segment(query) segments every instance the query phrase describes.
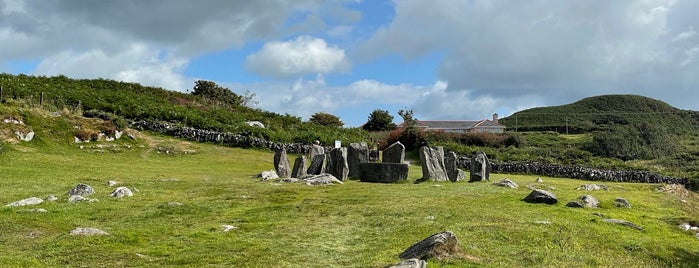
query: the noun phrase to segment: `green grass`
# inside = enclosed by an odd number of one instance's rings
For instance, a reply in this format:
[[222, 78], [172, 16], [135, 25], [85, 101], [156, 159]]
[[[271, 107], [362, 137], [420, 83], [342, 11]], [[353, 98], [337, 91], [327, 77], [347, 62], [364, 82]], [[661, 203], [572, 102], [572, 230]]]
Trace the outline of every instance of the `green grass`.
[[[684, 197], [655, 191], [656, 185], [608, 183], [611, 191], [590, 193], [602, 202], [599, 209], [570, 209], [563, 204], [586, 193], [573, 188], [588, 182], [544, 177], [542, 188], [554, 187], [561, 203], [554, 205], [529, 204], [519, 201], [531, 191], [524, 186], [535, 182], [536, 177], [492, 174], [492, 182], [507, 177], [520, 184], [520, 189], [506, 189], [486, 183], [411, 183], [422, 175], [419, 166], [410, 166], [410, 183], [376, 184], [349, 181], [342, 185], [320, 187], [257, 181], [252, 175], [272, 168], [272, 153], [189, 143], [153, 136], [141, 139], [132, 148], [117, 150], [78, 149], [78, 145], [7, 145], [0, 157], [0, 205], [34, 196], [43, 198], [52, 193], [61, 199], [57, 202], [32, 206], [48, 209], [47, 213], [28, 213], [28, 207], [0, 209], [0, 266], [142, 267], [165, 266], [276, 267], [384, 267], [399, 262], [397, 255], [414, 243], [434, 233], [450, 229], [456, 234], [463, 249], [477, 260], [430, 261], [430, 267], [501, 266], [542, 266], [546, 267], [593, 266], [653, 267], [662, 266], [692, 266], [699, 262], [698, 239], [676, 227], [683, 220], [699, 220], [699, 200], [694, 192]], [[99, 203], [66, 203], [66, 192], [80, 182], [94, 186]], [[112, 189], [105, 185], [111, 179], [137, 191], [133, 197], [114, 199], [107, 196]], [[75, 227], [94, 227], [109, 232], [110, 236], [78, 237], [68, 234]], [[643, 231], [605, 223], [592, 213], [631, 221], [643, 227]], [[166, 155], [151, 148], [164, 144], [178, 152], [186, 149], [195, 153]], [[612, 201], [617, 197], [624, 197], [632, 203], [633, 209], [615, 208]], [[222, 224], [237, 226], [235, 230], [223, 232]], [[536, 221], [550, 221], [550, 226]]]

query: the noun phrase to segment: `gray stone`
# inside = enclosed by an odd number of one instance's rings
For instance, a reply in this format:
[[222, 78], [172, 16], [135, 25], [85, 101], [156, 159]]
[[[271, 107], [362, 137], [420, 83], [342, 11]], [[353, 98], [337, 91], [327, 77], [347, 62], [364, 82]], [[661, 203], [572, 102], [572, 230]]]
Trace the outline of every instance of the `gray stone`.
[[49, 195], [46, 197], [46, 201], [51, 202], [57, 201], [59, 199], [54, 195]]
[[266, 181], [272, 179], [278, 179], [279, 177], [276, 172], [277, 171], [271, 170], [267, 171], [263, 171], [255, 177], [260, 178], [261, 181]]
[[133, 196], [133, 193], [129, 188], [125, 187], [117, 187], [110, 195], [111, 197], [120, 198], [126, 196]]
[[474, 156], [472, 162], [471, 160], [470, 178], [469, 182], [472, 182], [488, 180], [489, 182], [489, 175], [492, 168], [491, 164], [489, 160], [484, 152], [477, 152]]
[[382, 158], [382, 162], [387, 163], [403, 163], [405, 159], [405, 146], [399, 142], [395, 142], [384, 150], [383, 151]]
[[555, 204], [558, 202], [557, 198], [553, 193], [543, 190], [538, 189], [534, 189], [530, 194], [523, 199], [523, 201], [530, 203], [536, 203]]
[[393, 183], [407, 180], [409, 168], [409, 164], [399, 163], [376, 163], [369, 162], [365, 163], [360, 163], [359, 166], [360, 173], [359, 177], [361, 182]]
[[359, 164], [362, 163], [369, 162], [369, 151], [368, 147], [366, 143], [350, 143], [348, 149], [347, 155], [347, 159], [349, 170], [348, 177], [357, 178], [359, 177]]
[[49, 212], [46, 209], [42, 208], [34, 208], [30, 210], [29, 211], [29, 212], [36, 213], [44, 213]]
[[86, 198], [80, 195], [72, 195], [68, 198], [68, 202], [70, 203], [87, 202], [91, 203], [98, 202], [98, 199], [96, 199]]
[[501, 182], [494, 183], [494, 185], [516, 189], [518, 188], [518, 184], [513, 181], [509, 179], [506, 178], [500, 181]]
[[538, 183], [544, 183], [543, 179], [539, 177], [538, 176], [535, 182]]
[[[300, 181], [300, 179], [292, 177], [293, 178], [285, 178], [280, 181], [284, 182], [289, 183], [294, 183]], [[306, 174], [302, 175], [303, 176]]]
[[109, 235], [108, 233], [99, 229], [93, 228], [84, 228], [78, 227], [70, 232], [71, 235], [80, 235], [84, 236], [101, 235]]
[[247, 121], [246, 124], [250, 126], [260, 127], [261, 128], [265, 128], [265, 125], [262, 123], [258, 121]]
[[608, 189], [606, 185], [590, 184], [585, 184], [576, 188], [576, 190], [595, 191], [603, 190], [607, 191]]
[[630, 208], [632, 207], [630, 203], [627, 200], [623, 198], [616, 198], [615, 201], [615, 206], [617, 207]]
[[582, 202], [578, 201], [571, 201], [566, 204], [567, 207], [578, 208], [584, 208], [585, 206]]
[[16, 132], [15, 134], [19, 140], [23, 141], [28, 142], [32, 141], [35, 135], [36, 134], [32, 131], [31, 131], [26, 134], [25, 134], [21, 132]]
[[307, 160], [306, 156], [300, 156], [294, 161], [294, 165], [291, 174], [290, 178], [298, 178], [304, 175], [306, 175], [306, 170]]
[[310, 166], [307, 170], [307, 174], [310, 175], [318, 175], [322, 174], [326, 172], [326, 158], [327, 158], [325, 154], [316, 154], [311, 160]]
[[330, 185], [335, 183], [342, 184], [342, 181], [338, 180], [337, 178], [330, 174], [324, 173], [325, 174], [314, 175], [308, 174], [298, 179], [304, 180], [307, 185]]
[[447, 152], [444, 156], [444, 166], [449, 180], [453, 182], [461, 181], [465, 180], [465, 174], [462, 170], [458, 169], [458, 158], [455, 152]]
[[599, 202], [597, 199], [590, 195], [585, 195], [578, 198], [588, 207], [593, 208], [597, 208], [599, 204]]
[[452, 231], [444, 231], [446, 232], [437, 233], [430, 236], [419, 242], [412, 245], [399, 255], [399, 259], [419, 259], [426, 260], [424, 259], [434, 258], [439, 260], [451, 258], [455, 256], [460, 256], [464, 254], [458, 244], [458, 240]]
[[282, 149], [282, 150], [275, 152], [274, 159], [274, 167], [277, 174], [280, 178], [285, 178], [290, 177], [291, 173], [291, 168], [286, 149]]
[[118, 182], [111, 180], [107, 182], [107, 184], [109, 187], [113, 187], [119, 184], [118, 183]]
[[71, 196], [76, 195], [83, 196], [83, 197], [91, 195], [95, 192], [93, 188], [87, 184], [79, 183], [72, 189], [67, 194]]
[[379, 157], [380, 153], [378, 149], [373, 149], [369, 151], [369, 159], [368, 157], [369, 162], [377, 162], [379, 161]]
[[426, 262], [423, 260], [422, 260], [414, 258], [410, 259], [407, 259], [402, 261], [397, 264], [390, 267], [391, 268], [426, 268], [427, 266]]
[[329, 173], [341, 181], [347, 180], [349, 172], [347, 157], [347, 151], [348, 151], [346, 147], [339, 148], [334, 148], [329, 151], [328, 155], [329, 157], [327, 161], [327, 168], [326, 172]]
[[6, 205], [8, 207], [28, 206], [29, 205], [36, 205], [40, 204], [44, 202], [45, 201], [40, 198], [35, 197], [31, 197], [29, 198], [13, 202]]
[[223, 232], [228, 232], [232, 230], [238, 229], [238, 227], [237, 226], [229, 225], [224, 224], [223, 226], [222, 224]]
[[643, 230], [643, 228], [631, 222], [625, 220], [617, 219], [602, 219], [603, 222], [615, 224], [630, 227], [639, 230]]
[[325, 154], [325, 150], [324, 147], [320, 146], [318, 141], [316, 141], [316, 143], [312, 145], [310, 152], [310, 159], [313, 160], [317, 155], [321, 155]]
[[426, 146], [424, 146], [419, 149], [419, 155], [422, 167], [423, 176], [420, 180], [427, 181], [425, 180], [438, 181], [449, 181], [444, 165], [444, 157], [443, 152], [438, 149], [434, 149]]

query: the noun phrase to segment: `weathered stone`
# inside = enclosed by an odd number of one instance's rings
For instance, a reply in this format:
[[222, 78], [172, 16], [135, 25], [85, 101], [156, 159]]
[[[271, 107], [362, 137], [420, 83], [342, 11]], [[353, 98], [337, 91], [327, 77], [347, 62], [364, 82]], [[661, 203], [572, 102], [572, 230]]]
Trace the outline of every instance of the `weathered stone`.
[[477, 152], [474, 156], [471, 162], [470, 174], [470, 178], [469, 182], [472, 182], [488, 180], [489, 182], [489, 175], [492, 168], [491, 164], [489, 160], [484, 152]]
[[59, 199], [54, 195], [49, 195], [46, 197], [46, 201], [51, 202], [57, 201]]
[[553, 193], [543, 190], [538, 189], [534, 189], [530, 194], [523, 199], [523, 201], [530, 203], [536, 203], [555, 204], [558, 202], [557, 198]]
[[32, 131], [31, 131], [26, 134], [25, 134], [21, 132], [16, 132], [15, 134], [19, 140], [23, 141], [28, 142], [32, 141], [35, 135], [36, 134]]
[[643, 230], [643, 228], [631, 222], [625, 220], [617, 219], [602, 219], [602, 221], [609, 223], [625, 226], [633, 228], [639, 230]]
[[632, 207], [630, 203], [627, 200], [623, 198], [616, 198], [615, 201], [615, 206], [617, 207], [630, 208]]
[[683, 230], [683, 231], [687, 231], [691, 229], [689, 228], [693, 227], [688, 223], [683, 223], [679, 225], [679, 228]]
[[87, 184], [79, 183], [72, 189], [67, 194], [71, 196], [76, 195], [83, 196], [83, 197], [91, 195], [95, 192], [93, 188]]
[[14, 207], [32, 205], [36, 205], [40, 204], [44, 202], [45, 201], [40, 198], [35, 197], [31, 197], [29, 198], [13, 202], [6, 205], [8, 207]]
[[433, 258], [440, 260], [456, 257], [460, 257], [464, 254], [458, 244], [458, 240], [454, 234], [450, 231], [444, 231], [446, 232], [437, 233], [430, 236], [423, 240], [412, 245], [399, 255], [399, 258], [404, 259], [421, 259], [423, 260]]
[[371, 149], [369, 152], [369, 162], [378, 162], [379, 160], [380, 153], [378, 149]]
[[129, 188], [125, 187], [119, 187], [110, 193], [111, 198], [112, 197], [119, 198], [126, 196], [133, 196], [133, 193]]
[[339, 148], [334, 148], [330, 150], [328, 154], [329, 156], [327, 163], [327, 168], [326, 172], [329, 173], [341, 181], [347, 180], [349, 172], [347, 157], [347, 151], [348, 151], [346, 147]]
[[513, 181], [509, 179], [506, 178], [500, 181], [501, 182], [494, 183], [494, 185], [516, 189], [518, 188], [518, 184]]
[[347, 159], [349, 170], [348, 177], [357, 178], [359, 177], [359, 163], [369, 162], [369, 151], [368, 147], [366, 143], [350, 143], [348, 149], [347, 155]]
[[588, 207], [593, 208], [597, 208], [599, 204], [599, 202], [597, 199], [590, 195], [585, 195], [578, 198]]
[[538, 183], [544, 183], [543, 179], [539, 177], [538, 176], [535, 182]]
[[72, 195], [68, 198], [68, 202], [71, 203], [85, 202], [85, 201], [90, 203], [97, 202], [98, 202], [98, 199], [96, 199], [86, 198], [80, 195]]
[[342, 184], [342, 181], [338, 180], [337, 178], [330, 174], [325, 173], [323, 174], [316, 175], [308, 174], [298, 179], [304, 180], [307, 185], [328, 185], [336, 183], [341, 184]]
[[307, 174], [310, 175], [318, 175], [322, 174], [326, 172], [326, 158], [327, 158], [325, 154], [316, 154], [311, 160], [310, 166], [307, 170]]
[[278, 179], [279, 177], [276, 172], [277, 171], [271, 170], [267, 171], [264, 171], [257, 175], [256, 178], [260, 178], [261, 181], [264, 181], [272, 179]]
[[238, 229], [238, 227], [232, 225], [228, 225], [224, 224], [223, 226], [222, 224], [223, 230], [223, 232], [228, 232], [232, 230]]
[[250, 125], [248, 126], [253, 126], [261, 128], [265, 128], [265, 126], [262, 122], [256, 121], [247, 121], [246, 124]]
[[[285, 178], [280, 181], [284, 182], [289, 183], [294, 183], [300, 181], [300, 179], [292, 177], [293, 178]], [[306, 174], [302, 175], [303, 176]]]
[[444, 157], [439, 150], [424, 146], [419, 149], [419, 155], [422, 167], [423, 176], [421, 180], [426, 181], [426, 180], [437, 181], [449, 181], [444, 165]]
[[274, 167], [276, 172], [279, 177], [284, 178], [290, 177], [291, 173], [291, 168], [286, 149], [282, 149], [282, 150], [275, 152], [274, 159]]
[[444, 154], [444, 164], [445, 170], [450, 181], [455, 182], [465, 180], [465, 174], [462, 170], [458, 169], [458, 165], [457, 164], [458, 158], [455, 152], [448, 152]]
[[325, 150], [324, 147], [320, 146], [316, 140], [316, 144], [313, 144], [310, 150], [310, 159], [313, 160], [317, 155], [321, 155], [325, 154]]
[[99, 235], [108, 235], [108, 233], [99, 229], [93, 228], [84, 228], [78, 227], [70, 232], [71, 235], [80, 235], [84, 236]]
[[382, 162], [387, 163], [403, 163], [405, 158], [405, 146], [399, 142], [395, 142], [384, 150], [383, 151], [382, 158]]
[[300, 156], [294, 161], [294, 165], [291, 174], [290, 178], [298, 178], [304, 175], [306, 175], [306, 170], [307, 160], [306, 156]]
[[30, 210], [29, 211], [29, 212], [36, 213], [44, 213], [49, 212], [46, 209], [42, 208], [34, 208]]
[[427, 266], [426, 261], [414, 258], [410, 259], [407, 259], [402, 261], [397, 264], [390, 267], [391, 268], [426, 268]]
[[374, 163], [369, 162], [365, 163], [359, 163], [360, 176], [359, 174], [360, 181], [365, 182], [392, 183], [407, 180], [409, 168], [409, 164], [399, 163]]
[[590, 184], [585, 184], [576, 188], [576, 190], [595, 191], [603, 190], [607, 191], [608, 189], [606, 185]]
[[585, 206], [582, 202], [578, 201], [571, 201], [566, 204], [567, 207], [578, 208], [584, 208]]
[[109, 187], [113, 187], [119, 184], [118, 183], [118, 182], [111, 180], [107, 182], [107, 184]]

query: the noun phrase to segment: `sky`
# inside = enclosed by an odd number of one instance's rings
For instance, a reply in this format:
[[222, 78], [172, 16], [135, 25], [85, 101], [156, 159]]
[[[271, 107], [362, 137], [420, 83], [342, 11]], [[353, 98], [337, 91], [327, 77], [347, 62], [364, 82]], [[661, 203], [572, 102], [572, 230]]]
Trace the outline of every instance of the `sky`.
[[73, 78], [102, 78], [139, 83], [175, 91], [191, 92], [196, 80], [213, 81], [239, 94], [255, 93], [256, 108], [307, 119], [316, 112], [335, 114], [349, 127], [361, 126], [375, 109], [387, 111], [400, 123], [399, 109], [412, 110], [418, 120], [477, 120], [489, 118], [496, 112], [501, 118], [527, 108], [567, 104], [587, 97], [608, 94], [637, 94], [660, 100], [682, 109], [699, 111], [699, 0], [589, 0], [581, 1], [539, 0], [518, 1], [482, 0], [336, 0], [332, 1], [310, 0], [131, 0], [109, 1], [77, 0], [0, 0], [0, 73], [48, 76], [64, 75]]

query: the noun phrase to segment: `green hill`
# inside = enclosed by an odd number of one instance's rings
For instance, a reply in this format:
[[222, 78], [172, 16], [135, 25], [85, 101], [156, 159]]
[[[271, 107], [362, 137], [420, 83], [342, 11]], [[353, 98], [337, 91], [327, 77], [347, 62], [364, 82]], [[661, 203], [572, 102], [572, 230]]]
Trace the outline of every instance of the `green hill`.
[[659, 125], [678, 133], [695, 130], [699, 127], [699, 112], [678, 109], [662, 101], [636, 95], [605, 95], [601, 96], [589, 97], [573, 103], [557, 106], [533, 108], [517, 112], [510, 116], [499, 120], [511, 129], [521, 131], [556, 131], [562, 133], [581, 133], [601, 129], [610, 124], [628, 124], [644, 122], [655, 125]]

